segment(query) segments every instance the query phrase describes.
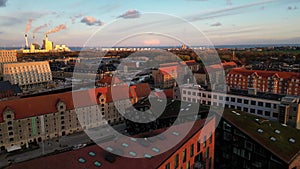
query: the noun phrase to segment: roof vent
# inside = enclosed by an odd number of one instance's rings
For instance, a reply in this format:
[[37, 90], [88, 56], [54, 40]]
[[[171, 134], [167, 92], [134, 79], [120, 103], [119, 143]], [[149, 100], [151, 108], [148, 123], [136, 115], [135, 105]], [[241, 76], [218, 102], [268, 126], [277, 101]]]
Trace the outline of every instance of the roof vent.
[[274, 142], [276, 141], [276, 138], [274, 137], [270, 137], [270, 140]]
[[290, 137], [289, 142], [294, 143], [296, 142], [296, 140], [292, 138], [291, 139]]
[[276, 128], [275, 133], [280, 134], [281, 133], [279, 129], [278, 131]]
[[262, 133], [263, 133], [263, 130], [262, 129], [258, 129], [257, 132]]

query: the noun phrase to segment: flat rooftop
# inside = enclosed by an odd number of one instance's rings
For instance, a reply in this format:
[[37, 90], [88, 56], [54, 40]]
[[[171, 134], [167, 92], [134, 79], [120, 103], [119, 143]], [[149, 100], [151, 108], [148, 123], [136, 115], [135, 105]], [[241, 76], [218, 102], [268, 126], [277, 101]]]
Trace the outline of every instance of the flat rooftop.
[[[300, 130], [287, 126], [281, 124], [277, 122], [269, 121], [266, 119], [246, 113], [241, 111], [230, 109], [226, 109], [223, 114], [224, 119], [232, 124], [244, 133], [267, 149], [281, 159], [287, 163], [290, 163], [299, 152], [300, 154]], [[240, 114], [238, 115], [232, 112], [232, 110]], [[275, 141], [271, 140], [272, 137], [276, 139]], [[292, 139], [296, 142], [291, 142], [290, 139]]]

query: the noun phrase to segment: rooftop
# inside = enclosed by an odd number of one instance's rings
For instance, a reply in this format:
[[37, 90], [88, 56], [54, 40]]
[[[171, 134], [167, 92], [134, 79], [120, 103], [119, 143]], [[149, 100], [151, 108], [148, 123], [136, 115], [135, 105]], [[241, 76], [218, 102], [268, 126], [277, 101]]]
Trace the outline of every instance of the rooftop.
[[237, 69], [232, 69], [228, 74], [228, 75], [233, 74], [240, 74], [244, 76], [248, 76], [254, 74], [258, 75], [256, 76], [261, 76], [267, 78], [267, 77], [278, 76], [279, 78], [291, 80], [290, 79], [296, 78], [294, 79], [299, 79], [300, 77], [300, 73], [292, 72], [284, 72], [274, 71], [256, 70], [249, 70], [242, 68], [235, 68]]
[[[300, 130], [287, 126], [285, 126], [277, 122], [269, 121], [263, 118], [246, 113], [242, 112], [243, 111], [233, 110], [238, 113], [233, 113], [231, 109], [226, 109], [223, 114], [223, 118], [239, 129], [251, 138], [267, 149], [281, 159], [287, 163], [290, 163], [299, 152], [300, 154]], [[291, 142], [292, 139], [296, 142]], [[274, 140], [275, 137], [275, 142]]]
[[[73, 168], [88, 168], [119, 169], [121, 165], [125, 169], [130, 169], [138, 167], [140, 169], [157, 168], [162, 165], [165, 160], [171, 157], [174, 153], [176, 151], [192, 137], [204, 126], [205, 120], [197, 120], [190, 131], [188, 133], [178, 144], [171, 149], [165, 152], [158, 155], [153, 155], [160, 151], [165, 146], [171, 142], [178, 137], [181, 133], [172, 131], [164, 133], [165, 129], [156, 130], [146, 134], [143, 136], [145, 137], [158, 134], [164, 132], [161, 139], [150, 140], [150, 138], [144, 142], [139, 142], [134, 139], [122, 138], [111, 141], [115, 146], [110, 146], [106, 148], [106, 151], [96, 145], [90, 146], [80, 149], [74, 151], [70, 151], [50, 156], [43, 157], [21, 163], [15, 164], [9, 167], [10, 169], [25, 168], [37, 169], [44, 168], [54, 168], [58, 169]], [[113, 155], [108, 151], [115, 151], [115, 150], [121, 153], [125, 153], [133, 157], [133, 158], [121, 157], [122, 156]], [[134, 158], [134, 157], [142, 154], [137, 154], [140, 152], [144, 152], [145, 151], [148, 153], [143, 154], [144, 158]], [[214, 125], [214, 120], [210, 120], [209, 124]], [[180, 128], [183, 126], [179, 125], [175, 127], [175, 130]], [[134, 149], [139, 149], [139, 152], [134, 151]]]

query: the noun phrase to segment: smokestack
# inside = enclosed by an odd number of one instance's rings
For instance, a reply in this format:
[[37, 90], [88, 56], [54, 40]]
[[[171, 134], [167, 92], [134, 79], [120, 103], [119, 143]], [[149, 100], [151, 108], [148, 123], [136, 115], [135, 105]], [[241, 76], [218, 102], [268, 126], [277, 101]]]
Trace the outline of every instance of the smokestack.
[[25, 36], [25, 48], [28, 49], [29, 47], [28, 42], [28, 38], [26, 33]]

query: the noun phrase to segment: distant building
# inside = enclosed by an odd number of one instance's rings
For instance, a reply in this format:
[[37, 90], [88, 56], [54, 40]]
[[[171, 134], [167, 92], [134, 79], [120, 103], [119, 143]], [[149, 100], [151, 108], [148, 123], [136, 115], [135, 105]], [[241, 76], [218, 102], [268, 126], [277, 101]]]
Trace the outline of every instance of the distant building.
[[300, 97], [292, 97], [281, 95], [269, 94], [271, 95], [266, 95], [262, 93], [256, 93], [250, 94], [246, 92], [240, 91], [233, 92], [227, 93], [220, 93], [208, 91], [201, 89], [197, 86], [187, 85], [182, 85], [182, 86], [174, 88], [174, 99], [179, 100], [215, 106], [218, 106], [240, 110], [252, 114], [274, 121], [278, 121], [296, 128], [300, 130]]
[[8, 80], [9, 81], [13, 84], [18, 84], [20, 87], [25, 88], [30, 88], [37, 85], [44, 85], [52, 81], [52, 75], [48, 61], [43, 61], [41, 62], [30, 62], [10, 63], [4, 64], [3, 69], [4, 67], [3, 77], [4, 75], [4, 80]]
[[22, 93], [22, 91], [18, 85], [13, 85], [8, 81], [0, 81], [0, 99], [8, 98], [14, 96], [18, 95], [16, 94]]
[[152, 70], [152, 76], [154, 80], [154, 86], [158, 88], [171, 88], [176, 85], [176, 81], [179, 81], [183, 83], [186, 82], [192, 82], [192, 81], [191, 77], [184, 77], [192, 74], [192, 72], [197, 72], [200, 68], [200, 67], [199, 63], [198, 63], [193, 60], [189, 60], [191, 61], [173, 62], [164, 64], [160, 64], [158, 69]]
[[284, 126], [277, 122], [272, 122], [257, 116], [252, 115], [239, 111], [225, 110], [222, 115], [221, 120], [216, 131], [215, 168], [222, 169], [231, 169], [235, 168], [244, 169], [296, 169], [300, 167], [300, 149], [299, 151], [300, 143], [300, 138], [299, 131], [293, 128]]
[[240, 68], [238, 69], [233, 69], [227, 74], [226, 78], [227, 84], [230, 88], [231, 89], [237, 89], [248, 90], [250, 87], [258, 91], [256, 92], [261, 92], [279, 94], [295, 95], [299, 95], [300, 93], [300, 73], [290, 72], [262, 71], [264, 70], [248, 70]]
[[17, 62], [17, 51], [15, 50], [0, 50], [0, 80], [2, 80], [3, 76], [3, 65], [6, 63], [12, 63]]
[[155, 70], [152, 70], [152, 74], [154, 81], [154, 86], [160, 88], [173, 88], [171, 87], [175, 86], [175, 80], [177, 77], [178, 72], [177, 66], [168, 66], [170, 67], [165, 67], [159, 68]]
[[[50, 168], [62, 169], [69, 168], [92, 168], [115, 169], [133, 169], [137, 168], [142, 169], [178, 169], [182, 168], [187, 169], [214, 169], [214, 132], [206, 135], [201, 135], [206, 128], [214, 128], [215, 124], [215, 118], [206, 120], [208, 121], [205, 125], [205, 120], [197, 120], [192, 128], [184, 138], [179, 143], [169, 150], [163, 153], [156, 155], [152, 155], [162, 150], [164, 145], [170, 144], [171, 140], [177, 140], [181, 129], [186, 124], [181, 124], [174, 126], [174, 132], [169, 132], [164, 129], [155, 130], [151, 132], [144, 133], [138, 136], [148, 138], [143, 142], [135, 141], [135, 139], [119, 138], [103, 144], [111, 145], [105, 150], [96, 145], [90, 146], [74, 151], [70, 151], [49, 156], [39, 158], [10, 166], [11, 169], [24, 168], [38, 169], [47, 167]], [[129, 155], [133, 158], [128, 158], [113, 154], [110, 152], [118, 152], [122, 154]], [[150, 137], [158, 134], [161, 134], [160, 139], [153, 139]], [[136, 158], [137, 155], [142, 156], [145, 158]], [[133, 151], [138, 148], [140, 152]]]
[[6, 63], [17, 62], [17, 51], [15, 50], [0, 50], [0, 63]]

